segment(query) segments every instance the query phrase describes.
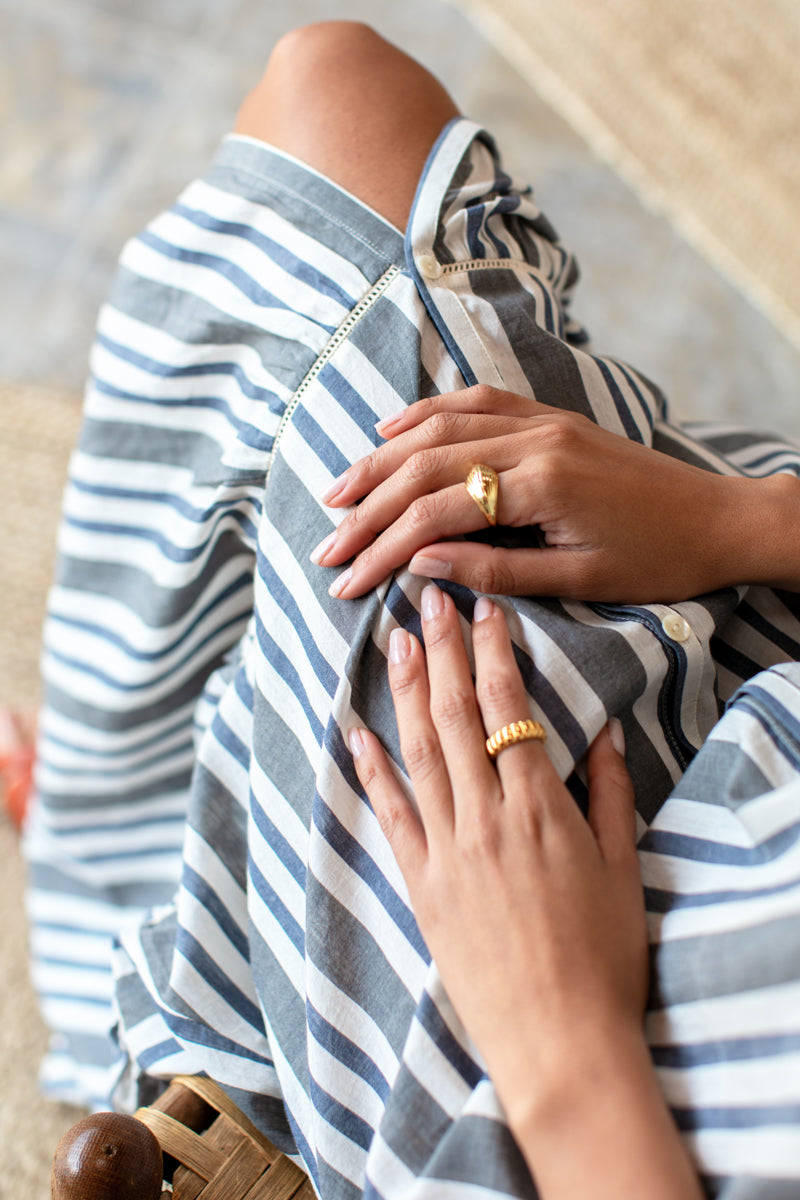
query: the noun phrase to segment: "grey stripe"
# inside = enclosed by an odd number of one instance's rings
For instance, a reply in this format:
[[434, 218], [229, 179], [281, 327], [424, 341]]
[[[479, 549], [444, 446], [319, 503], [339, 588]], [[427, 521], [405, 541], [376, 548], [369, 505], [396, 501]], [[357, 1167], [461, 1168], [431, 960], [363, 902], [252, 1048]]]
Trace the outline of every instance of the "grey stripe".
[[797, 978], [797, 965], [800, 960], [800, 914], [763, 921], [752, 927], [731, 929], [727, 932], [664, 942], [653, 948], [649, 1007], [656, 1009], [689, 1002], [738, 994], [793, 981]]

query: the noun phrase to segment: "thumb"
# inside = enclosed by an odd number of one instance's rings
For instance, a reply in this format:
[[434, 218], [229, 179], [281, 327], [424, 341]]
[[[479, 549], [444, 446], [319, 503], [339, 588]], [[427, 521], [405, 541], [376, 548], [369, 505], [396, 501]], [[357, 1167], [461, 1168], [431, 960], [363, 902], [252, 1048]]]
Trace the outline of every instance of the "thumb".
[[616, 718], [612, 718], [595, 740], [589, 750], [587, 769], [589, 789], [589, 802], [588, 821], [603, 856], [608, 861], [635, 858], [636, 826], [633, 785], [624, 760], [624, 737], [621, 724]]
[[585, 592], [584, 576], [586, 567], [585, 552], [578, 549], [555, 547], [513, 549], [492, 546], [485, 543], [466, 541], [460, 542], [450, 541], [425, 547], [417, 552], [410, 561], [409, 568], [412, 574], [437, 579], [447, 579], [486, 594], [510, 595], [582, 597]]

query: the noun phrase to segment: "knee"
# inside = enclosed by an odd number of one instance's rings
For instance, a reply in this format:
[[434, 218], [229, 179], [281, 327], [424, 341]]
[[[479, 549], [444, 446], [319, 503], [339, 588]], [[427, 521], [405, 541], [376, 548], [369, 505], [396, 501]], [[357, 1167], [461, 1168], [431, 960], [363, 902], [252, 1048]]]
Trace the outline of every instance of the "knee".
[[358, 70], [361, 63], [368, 63], [376, 56], [398, 51], [366, 23], [336, 18], [297, 28], [283, 35], [274, 46], [270, 56], [267, 69], [298, 80], [298, 85], [313, 85], [320, 71], [326, 74], [331, 71]]
[[300, 28], [284, 35], [274, 47], [262, 78], [244, 102], [235, 129], [265, 141], [298, 157], [360, 196], [402, 226], [425, 158], [441, 127], [458, 112], [446, 91], [427, 70], [364, 23], [336, 19]]

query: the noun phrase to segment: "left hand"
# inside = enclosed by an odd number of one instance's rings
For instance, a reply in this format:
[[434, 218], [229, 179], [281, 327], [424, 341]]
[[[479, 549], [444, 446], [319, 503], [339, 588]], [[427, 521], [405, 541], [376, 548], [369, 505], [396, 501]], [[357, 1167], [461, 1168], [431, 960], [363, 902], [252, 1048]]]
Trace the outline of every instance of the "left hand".
[[485, 751], [486, 734], [530, 712], [501, 608], [485, 597], [479, 600], [472, 629], [477, 682], [474, 688], [455, 607], [449, 596], [430, 585], [422, 596], [427, 662], [417, 641], [401, 628], [392, 633], [389, 669], [403, 756], [419, 807], [419, 817], [405, 797], [376, 738], [366, 730], [350, 731], [357, 772], [405, 877], [415, 915], [457, 1012], [483, 1055], [513, 1127], [514, 1116], [584, 1083], [576, 1075], [607, 1053], [620, 1054], [614, 1039], [644, 1047], [642, 1024], [648, 976], [647, 944], [641, 883], [635, 847], [633, 789], [623, 760], [606, 728], [594, 742], [588, 760], [590, 803], [587, 823], [550, 762], [541, 742], [525, 741], [502, 751], [493, 763]]

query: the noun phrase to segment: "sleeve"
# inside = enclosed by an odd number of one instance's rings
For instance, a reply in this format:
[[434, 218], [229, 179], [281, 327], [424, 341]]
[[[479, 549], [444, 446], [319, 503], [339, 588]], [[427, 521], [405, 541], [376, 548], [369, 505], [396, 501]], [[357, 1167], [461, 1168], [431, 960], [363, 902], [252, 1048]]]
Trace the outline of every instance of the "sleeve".
[[44, 696], [40, 722], [36, 794], [26, 834], [34, 982], [54, 1038], [43, 1069], [43, 1088], [58, 1098], [91, 1105], [105, 1101], [111, 1061], [111, 943], [128, 921], [172, 896], [179, 876], [187, 799], [199, 722], [213, 713], [216, 672], [245, 630], [251, 614], [255, 529], [262, 496], [265, 455], [263, 400], [256, 357], [249, 345], [211, 344], [218, 313], [192, 293], [190, 273], [198, 264], [170, 253], [172, 214], [166, 214], [126, 248], [111, 298], [101, 313], [80, 441], [72, 459], [61, 524], [57, 573], [49, 600], [43, 647]]
[[653, 964], [647, 1031], [660, 1084], [711, 1194], [723, 1200], [759, 1200], [796, 1194], [800, 1175], [800, 1076], [796, 1068], [800, 1041], [800, 724], [800, 667], [793, 662], [759, 674], [742, 687], [640, 844]]

